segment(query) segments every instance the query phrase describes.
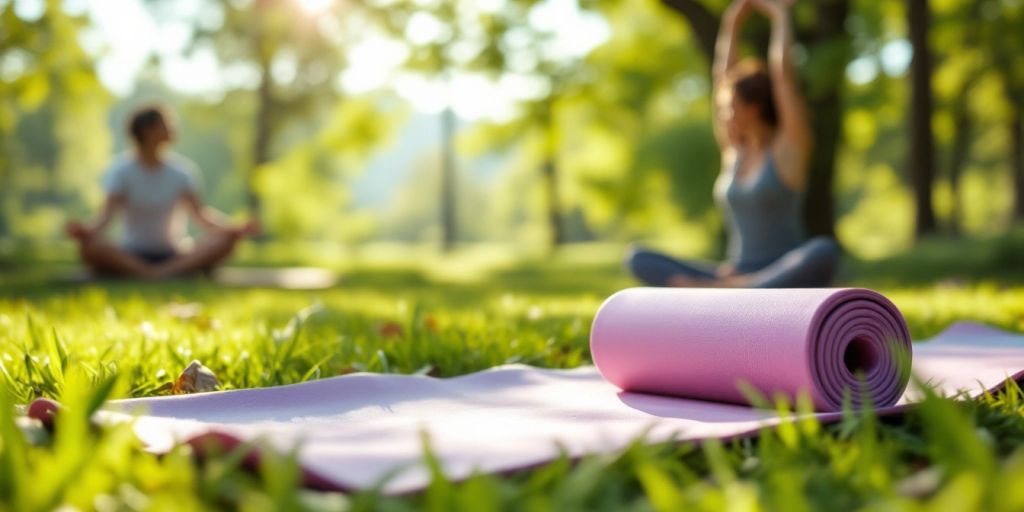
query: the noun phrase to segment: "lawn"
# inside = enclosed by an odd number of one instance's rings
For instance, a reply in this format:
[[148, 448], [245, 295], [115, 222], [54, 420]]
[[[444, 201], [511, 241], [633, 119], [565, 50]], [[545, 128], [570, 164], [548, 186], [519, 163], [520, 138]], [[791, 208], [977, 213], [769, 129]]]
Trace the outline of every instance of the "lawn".
[[[456, 279], [414, 266], [348, 268], [339, 287], [320, 291], [225, 288], [200, 280], [153, 283], [107, 282], [84, 284], [56, 281], [48, 265], [18, 265], [0, 271], [0, 385], [9, 389], [0, 407], [0, 510], [51, 509], [60, 506], [106, 510], [214, 508], [343, 510], [350, 509], [529, 509], [533, 510], [824, 509], [1024, 510], [1024, 395], [1017, 387], [970, 404], [934, 397], [903, 417], [880, 420], [868, 412], [851, 415], [835, 426], [805, 422], [765, 432], [756, 439], [723, 444], [635, 446], [619, 454], [552, 463], [543, 467], [506, 476], [479, 476], [458, 484], [439, 479], [424, 493], [401, 497], [317, 493], [297, 488], [295, 465], [285, 454], [252, 473], [239, 468], [240, 453], [227, 453], [195, 465], [184, 448], [161, 458], [143, 453], [127, 430], [90, 428], [85, 415], [104, 398], [156, 395], [194, 358], [214, 370], [224, 389], [273, 386], [361, 371], [455, 376], [510, 362], [565, 369], [589, 363], [588, 338], [592, 316], [606, 295], [631, 283], [611, 257], [565, 255], [544, 260], [508, 262]], [[1024, 275], [1014, 256], [1024, 254], [1018, 236], [965, 249], [938, 242], [907, 256], [879, 263], [851, 263], [844, 283], [876, 287], [901, 307], [916, 339], [932, 335], [956, 320], [969, 319], [1024, 332]], [[68, 408], [54, 434], [23, 425], [30, 443], [14, 424], [11, 403], [24, 404], [39, 396], [61, 399]]]

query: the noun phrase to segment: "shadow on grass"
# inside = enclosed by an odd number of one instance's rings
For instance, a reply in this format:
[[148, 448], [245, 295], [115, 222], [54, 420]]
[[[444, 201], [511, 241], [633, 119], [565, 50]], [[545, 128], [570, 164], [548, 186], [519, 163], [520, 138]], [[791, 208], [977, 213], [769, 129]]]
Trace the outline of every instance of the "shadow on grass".
[[989, 282], [1007, 286], [1018, 286], [1024, 284], [1024, 227], [1003, 236], [987, 239], [974, 240], [947, 238], [935, 238], [923, 240], [910, 251], [887, 259], [869, 262], [853, 260], [847, 260], [844, 271], [844, 284], [873, 287], [925, 286], [944, 282], [958, 284]]
[[[606, 296], [622, 288], [639, 285], [624, 270], [615, 252], [605, 252], [596, 257], [580, 258], [559, 253], [547, 258], [530, 258], [464, 271], [458, 258], [447, 260], [439, 259], [437, 265], [413, 264], [382, 267], [354, 267], [343, 272], [336, 290], [370, 291], [444, 299], [458, 305], [470, 305], [481, 298], [501, 293], [526, 293], [538, 296]], [[939, 238], [925, 240], [904, 254], [878, 261], [845, 260], [838, 286], [862, 286], [875, 288], [924, 287], [940, 283], [967, 284], [986, 282], [1006, 286], [1024, 285], [1024, 228], [1000, 237], [978, 240]], [[69, 292], [83, 286], [75, 277], [76, 267], [58, 264], [7, 261], [0, 265], [0, 296], [28, 299], [53, 293]], [[212, 294], [224, 289], [213, 282], [202, 279], [185, 279], [154, 283], [142, 283], [124, 280], [108, 280], [93, 282], [115, 293], [137, 293], [160, 296]]]

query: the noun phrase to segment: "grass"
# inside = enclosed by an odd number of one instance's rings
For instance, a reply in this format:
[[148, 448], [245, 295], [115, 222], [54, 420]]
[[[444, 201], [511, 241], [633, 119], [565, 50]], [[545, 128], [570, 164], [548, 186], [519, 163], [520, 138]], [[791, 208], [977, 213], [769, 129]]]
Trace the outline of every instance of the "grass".
[[[88, 425], [86, 414], [105, 398], [152, 395], [195, 358], [214, 370], [225, 388], [272, 386], [360, 371], [457, 375], [511, 362], [563, 368], [589, 364], [588, 329], [597, 306], [612, 291], [631, 284], [611, 257], [569, 255], [541, 262], [511, 263], [474, 273], [474, 279], [451, 279], [443, 272], [426, 275], [415, 267], [350, 270], [341, 287], [319, 292], [220, 288], [206, 282], [65, 284], [49, 280], [50, 266], [21, 266], [0, 273], [0, 388], [0, 480], [0, 510], [40, 510], [61, 507], [107, 510], [210, 508], [348, 510], [470, 509], [593, 510], [764, 509], [1023, 510], [1024, 499], [1024, 395], [1018, 386], [971, 403], [932, 397], [904, 417], [880, 419], [866, 411], [832, 426], [805, 422], [766, 432], [755, 439], [724, 444], [636, 445], [620, 453], [552, 464], [505, 477], [481, 475], [457, 484], [439, 478], [422, 494], [386, 498], [371, 492], [347, 496], [305, 491], [297, 486], [297, 467], [285, 454], [253, 472], [240, 469], [240, 453], [221, 454], [197, 466], [184, 447], [160, 459], [142, 451], [126, 429], [97, 430]], [[970, 319], [1024, 332], [1024, 278], [1004, 261], [1016, 238], [968, 250], [932, 243], [923, 253], [881, 263], [851, 263], [847, 283], [877, 287], [901, 307], [916, 338], [931, 336], [955, 320]], [[60, 399], [74, 412], [62, 416], [54, 434], [27, 427], [31, 443], [15, 425], [12, 406], [42, 396]], [[458, 261], [447, 275], [458, 275]]]

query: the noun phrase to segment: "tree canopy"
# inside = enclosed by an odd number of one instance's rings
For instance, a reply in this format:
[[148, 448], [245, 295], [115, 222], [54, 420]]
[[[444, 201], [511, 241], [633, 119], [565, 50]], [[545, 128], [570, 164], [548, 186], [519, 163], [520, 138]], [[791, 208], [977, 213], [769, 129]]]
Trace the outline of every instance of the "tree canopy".
[[[297, 0], [203, 0], [201, 9], [189, 11], [164, 2], [144, 2], [155, 23], [189, 27], [181, 58], [204, 52], [213, 55], [222, 73], [217, 95], [188, 95], [162, 84], [158, 58], [140, 73], [133, 93], [112, 94], [96, 70], [106, 55], [92, 43], [99, 21], [56, 0], [42, 2], [37, 12], [11, 0], [0, 2], [0, 145], [0, 238], [31, 242], [59, 239], [63, 217], [88, 211], [100, 199], [99, 178], [115, 146], [122, 147], [121, 123], [131, 104], [156, 97], [177, 107], [181, 126], [180, 151], [196, 159], [208, 177], [210, 199], [229, 211], [257, 210], [264, 218], [270, 240], [426, 240], [441, 225], [457, 240], [556, 245], [573, 241], [650, 239], [698, 255], [721, 251], [721, 218], [710, 196], [719, 165], [710, 125], [709, 63], [725, 0], [534, 1], [376, 0], [313, 3]], [[867, 257], [890, 254], [937, 230], [966, 236], [999, 233], [1024, 216], [1024, 55], [1024, 4], [1005, 0], [827, 1], [796, 3], [797, 59], [802, 88], [811, 106], [817, 143], [806, 210], [810, 232], [834, 232], [853, 253]], [[451, 119], [422, 125], [416, 119], [438, 115], [404, 96], [399, 80], [440, 91], [437, 104], [458, 105], [455, 83], [472, 81], [504, 95], [505, 113], [481, 119]], [[386, 80], [371, 89], [349, 90], [342, 78], [371, 40], [400, 54]], [[764, 55], [768, 26], [762, 19], [744, 33], [746, 55]], [[403, 168], [371, 171], [387, 152], [413, 151]], [[378, 188], [388, 200], [366, 205], [355, 191]]]

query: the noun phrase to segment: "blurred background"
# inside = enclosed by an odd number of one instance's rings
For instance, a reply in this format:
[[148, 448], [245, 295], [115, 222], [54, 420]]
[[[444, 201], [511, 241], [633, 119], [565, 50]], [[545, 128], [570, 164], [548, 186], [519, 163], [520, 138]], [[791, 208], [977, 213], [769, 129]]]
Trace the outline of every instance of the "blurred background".
[[[471, 251], [508, 258], [577, 250], [614, 260], [627, 242], [640, 240], [682, 255], [714, 258], [723, 254], [722, 222], [710, 196], [720, 159], [710, 128], [709, 61], [725, 0], [105, 0], [0, 0], [0, 262], [73, 261], [73, 252], [62, 231], [66, 217], [92, 215], [102, 199], [100, 178], [116, 153], [129, 149], [123, 122], [132, 108], [146, 101], [164, 101], [177, 112], [178, 151], [199, 164], [208, 202], [236, 217], [258, 215], [267, 233], [244, 248], [242, 262], [335, 265], [348, 259], [413, 258], [420, 254]], [[1020, 240], [1024, 208], [1024, 0], [802, 0], [795, 7], [798, 67], [812, 113], [817, 142], [810, 186], [816, 201], [805, 206], [812, 233], [834, 233], [853, 258], [863, 261], [894, 257], [923, 242], [954, 249], [970, 242], [997, 244], [994, 263], [1021, 267]], [[769, 25], [761, 19], [748, 29], [746, 54], [765, 55]]]

